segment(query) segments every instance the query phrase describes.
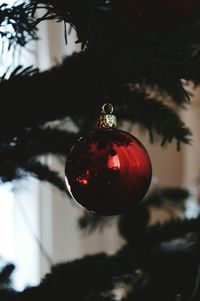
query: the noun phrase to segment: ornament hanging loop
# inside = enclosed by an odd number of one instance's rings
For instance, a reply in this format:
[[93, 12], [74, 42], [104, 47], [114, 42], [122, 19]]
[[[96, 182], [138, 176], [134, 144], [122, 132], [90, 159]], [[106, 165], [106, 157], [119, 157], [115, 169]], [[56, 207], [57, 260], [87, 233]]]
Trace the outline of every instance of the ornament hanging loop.
[[102, 107], [102, 113], [99, 117], [98, 122], [98, 127], [104, 129], [112, 129], [117, 127], [117, 123], [116, 116], [112, 114], [114, 109], [113, 108], [112, 104], [108, 103], [105, 103]]
[[102, 107], [102, 113], [105, 114], [112, 114], [114, 109], [112, 105], [113, 104], [107, 103], [105, 103]]

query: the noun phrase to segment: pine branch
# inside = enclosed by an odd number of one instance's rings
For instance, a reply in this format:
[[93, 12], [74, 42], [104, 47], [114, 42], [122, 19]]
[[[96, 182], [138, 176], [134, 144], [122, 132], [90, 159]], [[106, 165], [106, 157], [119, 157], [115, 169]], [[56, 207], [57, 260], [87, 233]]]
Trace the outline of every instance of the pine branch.
[[63, 131], [55, 129], [50, 129], [30, 129], [25, 131], [20, 137], [16, 138], [9, 144], [1, 145], [0, 150], [1, 165], [0, 172], [0, 177], [3, 182], [11, 181], [15, 179], [19, 179], [27, 175], [27, 172], [30, 173], [36, 177], [41, 180], [47, 181], [53, 184], [63, 191], [66, 191], [66, 186], [64, 183], [63, 179], [60, 178], [56, 172], [50, 170], [47, 166], [43, 165], [38, 161], [38, 157], [42, 155], [54, 154], [59, 155], [66, 155], [72, 146], [79, 136]]
[[180, 119], [175, 111], [160, 101], [155, 99], [156, 98], [151, 98], [144, 94], [136, 93], [132, 95], [130, 92], [124, 95], [124, 104], [119, 105], [118, 112], [119, 117], [133, 121], [140, 124], [149, 130], [149, 134], [153, 143], [155, 133], [155, 138], [158, 135], [163, 137], [161, 144], [162, 146], [167, 143], [171, 143], [173, 139], [176, 139], [179, 144], [181, 142], [186, 143], [190, 143], [191, 132], [184, 124]]
[[[127, 231], [127, 225], [131, 226], [131, 221], [126, 223], [126, 229], [124, 226], [124, 221], [121, 221], [121, 225], [119, 225], [119, 230], [123, 237], [138, 248], [146, 249], [147, 250], [155, 246], [159, 247], [159, 244], [172, 241], [176, 239], [184, 239], [182, 244], [183, 248], [187, 249], [187, 240], [189, 240], [188, 249], [190, 249], [198, 240], [200, 243], [200, 235], [199, 230], [200, 218], [189, 220], [179, 220], [181, 219], [172, 220], [163, 224], [158, 224], [146, 227], [139, 227], [137, 232], [135, 228], [131, 233], [130, 227]], [[133, 221], [134, 225], [135, 227], [135, 223]], [[176, 248], [173, 249], [176, 250]]]
[[[65, 1], [47, 0], [32, 0], [30, 10], [34, 11], [38, 8], [45, 7], [48, 12], [37, 21], [40, 22], [50, 18], [69, 23], [77, 30], [79, 41], [83, 43], [83, 49], [86, 44], [97, 65], [109, 93], [116, 85], [116, 74], [121, 76], [119, 83], [141, 83], [154, 86], [157, 85], [169, 94], [177, 104], [184, 104], [188, 97], [181, 84], [180, 79], [184, 78], [199, 82], [199, 75], [196, 71], [199, 69], [196, 65], [198, 61], [193, 59], [194, 52], [199, 58], [199, 48], [200, 42], [199, 38], [200, 30], [199, 22], [200, 14], [200, 6], [198, 6], [190, 20], [172, 31], [165, 33], [156, 33], [152, 34], [134, 32], [125, 25], [120, 22], [107, 1], [103, 0], [98, 0], [94, 1], [88, 0], [83, 1], [79, 0], [74, 1], [70, 0]], [[110, 74], [109, 69], [116, 70]]]
[[30, 11], [32, 11], [32, 15], [34, 15], [37, 9], [46, 9], [46, 13], [41, 17], [40, 17], [38, 21], [41, 22], [48, 18], [57, 19], [58, 22], [63, 20], [68, 23], [75, 27], [79, 27], [81, 25], [87, 28], [88, 24], [88, 21], [95, 17], [93, 15], [98, 15], [98, 11], [107, 11], [110, 7], [106, 0], [83, 0], [85, 1], [79, 0], [74, 0], [76, 1], [70, 0], [65, 1], [59, 0], [31, 0], [29, 7], [28, 5]]
[[[133, 249], [145, 250], [149, 253], [151, 249], [158, 250], [165, 246], [170, 251], [188, 251], [200, 246], [200, 236], [199, 227], [200, 219], [187, 220], [173, 219], [162, 224], [158, 224], [149, 226], [150, 214], [149, 208], [159, 207], [166, 211], [169, 204], [173, 210], [176, 206], [182, 210], [183, 210], [185, 203], [189, 196], [189, 194], [187, 190], [176, 188], [165, 188], [163, 189], [157, 189], [148, 195], [142, 205], [129, 214], [116, 218], [106, 218], [92, 214], [86, 214], [79, 220], [79, 224], [83, 230], [87, 231], [88, 234], [93, 233], [96, 229], [101, 230], [108, 226], [113, 222], [118, 223], [119, 234], [133, 246]], [[176, 239], [177, 243], [173, 243]]]
[[64, 180], [58, 174], [58, 173], [52, 170], [46, 165], [36, 161], [31, 161], [33, 162], [30, 162], [22, 164], [22, 167], [24, 171], [26, 171], [37, 178], [42, 181], [47, 181], [52, 184], [56, 186], [59, 189], [64, 192], [67, 192], [66, 186]]
[[[81, 126], [84, 126], [84, 122], [91, 119], [90, 125], [95, 122], [105, 97], [102, 87], [102, 81], [100, 77], [99, 71], [87, 51], [68, 58], [62, 64], [42, 73], [30, 75], [24, 74], [20, 67], [20, 76], [13, 76], [8, 80], [3, 79], [0, 85], [0, 91], [2, 99], [6, 99], [0, 113], [0, 137], [2, 142], [16, 136], [27, 127], [33, 127], [41, 125], [48, 121], [69, 116], [78, 122], [82, 122]], [[187, 129], [174, 111], [160, 101], [148, 97], [143, 93], [126, 89], [117, 81], [118, 85], [117, 92], [113, 93], [111, 98], [114, 105], [119, 106], [120, 111], [116, 114], [122, 119], [126, 118], [139, 123], [148, 129], [150, 133], [154, 132], [163, 138], [162, 145], [175, 139], [179, 142], [188, 143], [190, 134], [189, 130]], [[67, 100], [63, 100], [63, 95], [66, 95]], [[12, 104], [12, 110], [10, 110], [10, 104]], [[15, 103], [12, 99], [16, 99]], [[27, 103], [27, 96], [29, 100]]]
[[144, 201], [144, 206], [149, 208], [150, 207], [157, 207], [159, 208], [163, 206], [164, 204], [169, 203], [170, 203], [175, 207], [183, 208], [185, 204], [185, 201], [189, 198], [190, 194], [188, 190], [180, 188], [174, 188], [167, 187], [163, 188], [157, 188], [147, 195]]
[[[14, 139], [14, 146], [12, 142], [12, 151], [15, 155], [17, 157], [25, 160], [29, 160], [37, 156], [52, 154], [59, 155], [66, 155], [69, 151], [73, 145], [78, 139], [80, 136], [80, 134], [69, 133], [69, 132], [63, 130], [50, 128], [37, 128], [35, 129], [28, 129], [22, 134], [18, 137]], [[4, 156], [10, 156], [6, 149]]]
[[146, 237], [148, 242], [153, 245], [153, 244], [165, 241], [167, 241], [181, 237], [183, 237], [189, 234], [194, 233], [199, 240], [200, 238], [200, 231], [199, 233], [200, 226], [199, 228], [200, 222], [200, 217], [197, 217], [199, 218], [188, 220], [176, 220], [168, 222], [163, 225], [158, 225], [152, 226], [147, 230]]
[[[178, 208], [180, 212], [184, 212], [185, 208], [185, 203], [189, 197], [189, 193], [187, 190], [179, 188], [157, 188], [150, 192], [146, 197], [139, 208], [134, 211], [129, 213], [129, 215], [125, 215], [120, 218], [118, 225], [119, 232], [123, 238], [129, 241], [137, 241], [142, 244], [147, 242], [147, 246], [152, 238], [152, 243], [155, 243], [155, 239], [158, 239], [158, 241], [169, 240], [178, 237], [182, 235], [183, 236], [191, 232], [195, 232], [195, 229], [198, 229], [199, 219], [192, 221], [184, 220], [180, 220], [176, 217], [173, 216], [174, 210]], [[150, 214], [150, 209], [152, 210], [155, 208], [159, 208], [163, 210], [171, 213], [171, 219], [163, 225], [158, 224], [149, 226]], [[179, 233], [177, 232], [182, 229], [183, 233]], [[147, 238], [149, 234], [151, 237]]]
[[[24, 3], [10, 7], [7, 3], [2, 3], [0, 6], [0, 37], [4, 46], [5, 42], [9, 43], [8, 44], [8, 50], [14, 48], [18, 45], [24, 47], [31, 39], [37, 40], [37, 28], [34, 19], [28, 9], [25, 2]], [[1, 51], [6, 51], [3, 47]]]
[[[76, 28], [81, 42], [89, 47], [90, 55], [93, 56], [93, 63], [95, 62], [109, 92], [116, 87], [118, 82], [123, 83], [142, 83], [154, 86], [157, 85], [165, 91], [179, 104], [183, 104], [188, 98], [180, 82], [181, 78], [190, 79], [196, 82], [200, 81], [197, 64], [198, 60], [193, 61], [193, 54], [196, 53], [196, 58], [200, 57], [198, 50], [200, 42], [199, 39], [200, 27], [198, 21], [200, 13], [198, 9], [191, 22], [183, 25], [179, 29], [162, 36], [143, 34], [138, 34], [132, 31], [120, 22], [113, 12], [109, 4], [104, 0], [98, 0], [94, 1], [88, 0], [83, 1], [79, 0], [74, 1], [70, 0], [66, 1], [46, 0], [32, 0], [30, 5], [24, 4], [10, 8], [2, 4], [2, 23], [5, 22], [4, 18], [6, 18], [6, 22], [16, 25], [13, 29], [13, 36], [21, 36], [16, 43], [20, 43], [24, 47], [26, 35], [36, 38], [36, 27], [39, 22], [46, 20], [53, 19], [69, 23]], [[44, 17], [32, 18], [38, 8], [47, 8]], [[13, 38], [7, 32], [7, 35], [10, 39], [10, 44], [13, 45]], [[110, 67], [113, 71], [111, 75], [109, 71]], [[116, 75], [119, 75], [117, 83]]]
[[11, 283], [11, 277], [13, 272], [15, 268], [14, 264], [10, 264], [12, 263], [6, 265], [1, 269], [0, 274], [0, 287], [3, 288], [9, 288], [9, 287]]
[[110, 301], [115, 300], [114, 288], [124, 288], [124, 301], [134, 300], [139, 301], [146, 301], [150, 298], [156, 301], [162, 300], [167, 301], [173, 301], [177, 294], [177, 290], [185, 298], [190, 297], [196, 277], [196, 266], [199, 256], [192, 257], [192, 261], [189, 261], [191, 254], [189, 256], [183, 252], [176, 254], [162, 251], [159, 257], [154, 250], [136, 252], [129, 248], [126, 254], [122, 253], [114, 256], [110, 256], [103, 254], [89, 256], [70, 262], [54, 266], [49, 274], [47, 274], [39, 286], [27, 288], [22, 292], [16, 293], [5, 291], [0, 291], [0, 296], [2, 301], [24, 300], [24, 301], [40, 299], [47, 301], [47, 300], [57, 298], [75, 300], [87, 300]]
[[[54, 67], [50, 71], [46, 71], [32, 76], [25, 75], [18, 77], [13, 76], [7, 80], [3, 79], [0, 84], [0, 88], [2, 99], [6, 99], [3, 107], [2, 105], [0, 124], [2, 125], [0, 137], [1, 135], [1, 141], [7, 140], [17, 135], [27, 127], [34, 127], [43, 124], [48, 121], [62, 118], [68, 116], [81, 115], [81, 112], [88, 112], [88, 108], [86, 108], [86, 103], [87, 99], [96, 96], [99, 90], [98, 85], [100, 84], [96, 80], [93, 73], [94, 67], [89, 62], [88, 56], [83, 53], [81, 54], [76, 54], [72, 57], [66, 59], [63, 65]], [[63, 100], [63, 95], [66, 95], [67, 100]], [[95, 110], [91, 106], [91, 110]], [[99, 100], [102, 97], [98, 96]], [[12, 110], [10, 109], [12, 105]]]
[[185, 208], [185, 201], [189, 198], [189, 193], [187, 190], [179, 188], [157, 188], [152, 191], [148, 193], [141, 205], [128, 214], [117, 217], [106, 217], [86, 212], [79, 220], [79, 224], [80, 228], [90, 234], [97, 230], [102, 231], [113, 223], [117, 223], [121, 236], [125, 239], [129, 241], [134, 237], [141, 234], [139, 232], [145, 232], [148, 226], [150, 218], [150, 209], [160, 208], [164, 211], [168, 211], [170, 207], [172, 212], [176, 208], [180, 209], [182, 212]]
[[[18, 65], [9, 75], [9, 80], [14, 79], [16, 80], [18, 78], [29, 77], [39, 73], [39, 69], [38, 68], [34, 68], [34, 66], [23, 67], [22, 65]], [[6, 80], [7, 73], [6, 73], [2, 76], [1, 81], [2, 82]]]
[[90, 234], [97, 230], [100, 231], [102, 231], [109, 226], [114, 222], [116, 222], [117, 217], [106, 217], [104, 216], [91, 213], [85, 212], [83, 216], [79, 219], [79, 227], [83, 230], [85, 230], [87, 234]]

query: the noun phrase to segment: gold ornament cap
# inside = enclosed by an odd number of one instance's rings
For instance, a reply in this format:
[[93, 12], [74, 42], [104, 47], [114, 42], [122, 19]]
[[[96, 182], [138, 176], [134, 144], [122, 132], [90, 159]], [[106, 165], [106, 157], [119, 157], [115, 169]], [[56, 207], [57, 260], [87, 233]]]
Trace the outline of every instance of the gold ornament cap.
[[102, 113], [99, 117], [98, 122], [98, 127], [101, 128], [107, 129], [112, 128], [116, 128], [117, 126], [117, 121], [116, 116], [112, 114], [113, 112], [113, 108], [112, 104], [108, 103], [105, 103], [102, 108]]

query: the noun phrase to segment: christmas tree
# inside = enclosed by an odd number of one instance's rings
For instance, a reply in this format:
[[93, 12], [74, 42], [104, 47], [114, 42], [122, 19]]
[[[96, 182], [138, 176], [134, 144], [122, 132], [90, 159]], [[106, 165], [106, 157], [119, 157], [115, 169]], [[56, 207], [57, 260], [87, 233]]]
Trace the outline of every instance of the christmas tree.
[[[65, 157], [79, 137], [85, 135], [94, 127], [100, 108], [108, 100], [112, 103], [119, 121], [127, 120], [138, 124], [147, 130], [152, 143], [159, 141], [162, 147], [176, 140], [178, 152], [183, 144], [193, 143], [191, 131], [180, 118], [179, 111], [187, 105], [200, 80], [199, 66], [200, 62], [200, 6], [198, 0], [172, 1], [153, 0], [150, 4], [145, 1], [105, 0], [24, 0], [11, 7], [4, 3], [0, 4], [0, 31], [2, 54], [12, 48], [14, 54], [17, 47], [25, 48], [32, 40], [38, 40], [38, 24], [48, 20], [54, 20], [75, 29], [77, 33], [77, 42], [81, 47], [81, 51], [65, 58], [62, 63], [46, 71], [40, 71], [33, 66], [25, 67], [19, 65], [13, 70], [8, 70], [0, 79], [0, 92], [2, 103], [0, 114], [1, 164], [0, 172], [1, 182], [7, 182], [22, 178], [27, 172], [42, 181], [47, 181], [59, 188], [63, 193], [67, 193], [65, 181], [56, 171], [38, 159], [41, 155], [45, 156], [49, 154]], [[3, 287], [0, 291], [0, 300], [48, 300], [52, 298], [83, 300], [150, 300], [198, 300], [200, 296], [200, 235], [200, 216], [191, 219], [181, 216], [163, 223], [151, 225], [150, 220], [151, 209], [156, 207], [173, 212], [177, 209], [183, 213], [189, 194], [188, 189], [178, 188], [156, 188], [149, 191], [141, 204], [116, 217], [108, 217], [86, 213], [79, 221], [80, 228], [91, 231], [105, 226], [113, 219], [117, 224], [120, 234], [127, 243], [114, 255], [99, 254], [78, 259], [74, 261], [54, 266], [37, 287], [31, 287], [19, 292]], [[51, 125], [52, 121], [65, 119], [68, 115], [80, 130], [75, 133]], [[63, 37], [67, 41], [68, 35], [67, 28]], [[193, 89], [187, 90], [188, 82]]]

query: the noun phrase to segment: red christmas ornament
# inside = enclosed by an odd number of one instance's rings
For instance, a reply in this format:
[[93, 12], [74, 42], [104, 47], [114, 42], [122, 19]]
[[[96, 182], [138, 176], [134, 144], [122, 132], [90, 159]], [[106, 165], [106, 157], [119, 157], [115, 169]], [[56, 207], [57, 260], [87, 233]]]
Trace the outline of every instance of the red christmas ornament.
[[[65, 174], [66, 183], [69, 191], [74, 199], [83, 207], [90, 211], [104, 215], [112, 215], [123, 214], [139, 205], [148, 190], [151, 180], [152, 172], [151, 163], [147, 152], [142, 144], [133, 136], [126, 132], [115, 128], [116, 120], [115, 116], [111, 115], [113, 108], [109, 103], [103, 106], [103, 115], [100, 116], [100, 128], [91, 132], [86, 136], [79, 139], [72, 149], [68, 156], [66, 163]], [[104, 111], [107, 106], [108, 113]]]
[[110, 0], [113, 8], [119, 16], [123, 22], [130, 26], [133, 30], [141, 32], [156, 32], [165, 30], [166, 31], [173, 28], [177, 26], [186, 20], [194, 9], [198, 1], [199, 0], [136, 0]]

